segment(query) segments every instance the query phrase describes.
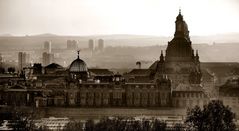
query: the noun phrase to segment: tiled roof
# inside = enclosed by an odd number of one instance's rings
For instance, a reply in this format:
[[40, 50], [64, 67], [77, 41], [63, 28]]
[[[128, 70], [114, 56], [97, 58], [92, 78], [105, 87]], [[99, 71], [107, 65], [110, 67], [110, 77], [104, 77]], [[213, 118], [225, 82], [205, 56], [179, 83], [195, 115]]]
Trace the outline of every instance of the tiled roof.
[[151, 74], [151, 70], [149, 69], [134, 69], [128, 73], [124, 74], [126, 75], [133, 76], [149, 76]]
[[237, 94], [235, 95], [239, 96], [239, 78], [235, 79], [231, 79], [226, 82], [226, 84], [225, 84], [220, 87], [219, 88], [219, 93], [222, 94], [220, 93], [233, 94]]
[[89, 72], [93, 75], [97, 75], [100, 76], [98, 75], [103, 76], [112, 76], [115, 74], [113, 72], [107, 69], [88, 69]]
[[204, 91], [202, 86], [199, 84], [180, 84], [172, 91], [192, 91], [203, 92]]
[[232, 72], [235, 71], [235, 68], [239, 68], [239, 63], [235, 63], [223, 62], [219, 63], [221, 62], [214, 63], [213, 62], [209, 63], [201, 63], [201, 68], [209, 71], [215, 73], [216, 76], [219, 77], [223, 77], [232, 75], [234, 75], [232, 74], [236, 72]]
[[52, 63], [48, 65], [44, 68], [51, 68], [52, 69], [53, 68], [64, 69], [61, 65], [54, 63]]
[[149, 68], [149, 69], [154, 70], [156, 70], [157, 66], [159, 61], [155, 61]]
[[214, 76], [214, 73], [209, 71], [210, 70], [203, 69], [201, 70], [202, 74], [202, 78], [204, 82], [211, 82], [211, 78], [215, 77]]

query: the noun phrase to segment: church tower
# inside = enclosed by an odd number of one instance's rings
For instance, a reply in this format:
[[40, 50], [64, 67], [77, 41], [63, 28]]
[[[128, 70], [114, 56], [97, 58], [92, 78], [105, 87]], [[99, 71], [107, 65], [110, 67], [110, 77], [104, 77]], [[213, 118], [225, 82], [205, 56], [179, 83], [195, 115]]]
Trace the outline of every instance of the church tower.
[[181, 14], [181, 8], [179, 11], [179, 14], [176, 19], [175, 24], [175, 32], [174, 36], [177, 37], [184, 37], [190, 41], [188, 27], [185, 21], [184, 20], [182, 15]]
[[193, 50], [191, 41], [189, 36], [189, 32], [187, 24], [184, 20], [182, 13], [181, 15], [181, 10], [179, 10], [179, 14], [176, 18], [175, 25], [175, 29], [174, 38], [169, 42], [168, 43], [168, 47], [167, 45], [165, 56], [161, 53], [160, 59], [157, 63], [157, 66], [155, 72], [155, 81], [163, 76], [168, 76], [172, 83], [172, 88], [176, 87], [181, 84], [200, 84], [201, 80], [201, 76], [200, 63], [199, 58], [198, 51], [196, 51], [196, 55], [194, 54], [194, 50]]
[[178, 16], [176, 17], [175, 26], [175, 31], [174, 38], [169, 42], [168, 43], [168, 48], [167, 46], [166, 52], [165, 61], [189, 61], [194, 61], [194, 57], [192, 57], [193, 51], [191, 44], [191, 40], [190, 40], [188, 27], [185, 21], [184, 20], [180, 9]]

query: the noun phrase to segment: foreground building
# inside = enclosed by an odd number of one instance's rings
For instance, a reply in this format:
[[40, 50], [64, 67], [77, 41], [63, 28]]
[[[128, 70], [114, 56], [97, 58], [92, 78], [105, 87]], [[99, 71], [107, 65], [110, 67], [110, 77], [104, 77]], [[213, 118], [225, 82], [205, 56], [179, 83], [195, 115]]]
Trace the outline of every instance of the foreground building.
[[234, 109], [238, 109], [239, 107], [239, 78], [237, 77], [238, 78], [233, 78], [229, 79], [226, 83], [219, 88], [219, 94], [220, 98], [223, 102], [224, 104], [229, 106]]
[[210, 94], [205, 89], [212, 88], [214, 81], [213, 75], [201, 69], [200, 66], [199, 54], [192, 49], [192, 46], [187, 25], [180, 12], [176, 19], [176, 30], [173, 39], [168, 44], [165, 55], [161, 52], [160, 59], [152, 64], [149, 69], [135, 69], [128, 73], [122, 75], [118, 73], [115, 74], [107, 69], [92, 69], [88, 68], [86, 63], [80, 58], [79, 51], [77, 57], [66, 69], [55, 63], [42, 67], [38, 63], [28, 70], [25, 79], [16, 81], [10, 79], [5, 83], [1, 85], [0, 96], [0, 104], [9, 105], [21, 105], [41, 107], [55, 106], [100, 107], [178, 107], [182, 108], [191, 107], [194, 105], [198, 105], [202, 106], [208, 102]]

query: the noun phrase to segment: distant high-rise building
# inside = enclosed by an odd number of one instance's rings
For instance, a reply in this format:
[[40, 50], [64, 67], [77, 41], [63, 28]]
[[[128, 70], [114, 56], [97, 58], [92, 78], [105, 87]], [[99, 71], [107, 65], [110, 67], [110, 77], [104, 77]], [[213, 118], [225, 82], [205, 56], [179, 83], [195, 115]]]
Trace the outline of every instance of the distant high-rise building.
[[98, 49], [102, 51], [104, 48], [104, 40], [103, 39], [99, 39], [98, 42]]
[[26, 54], [26, 63], [29, 64], [30, 67], [30, 54]]
[[2, 54], [0, 52], [0, 62], [2, 62], [3, 58], [2, 59]]
[[24, 52], [19, 52], [18, 55], [18, 69], [21, 70], [25, 67], [26, 67], [27, 63], [27, 54]]
[[93, 51], [94, 49], [94, 41], [95, 40], [91, 39], [88, 41], [88, 45], [89, 49]]
[[75, 40], [67, 40], [67, 49], [72, 50], [76, 50], [77, 48], [77, 41]]
[[54, 54], [50, 53], [44, 52], [42, 57], [43, 63], [42, 62], [43, 66], [46, 66], [50, 64], [54, 61]]
[[0, 63], [4, 62], [3, 61], [2, 54], [0, 52]]
[[44, 51], [45, 49], [47, 53], [51, 53], [51, 41], [45, 41], [44, 44]]
[[0, 54], [0, 67], [2, 67], [3, 62], [3, 58], [1, 52]]

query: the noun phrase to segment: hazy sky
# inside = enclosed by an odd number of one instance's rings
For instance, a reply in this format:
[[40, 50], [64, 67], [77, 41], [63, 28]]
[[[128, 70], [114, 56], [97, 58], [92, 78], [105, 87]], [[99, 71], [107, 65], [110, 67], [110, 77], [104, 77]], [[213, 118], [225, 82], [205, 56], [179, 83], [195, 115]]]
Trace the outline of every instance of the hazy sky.
[[160, 35], [172, 36], [174, 32], [174, 26], [175, 19], [178, 14], [179, 7], [181, 7], [184, 18], [188, 24], [191, 35], [199, 35], [218, 34], [230, 32], [239, 32], [239, 0], [0, 0], [0, 34], [29, 35], [35, 34], [50, 33], [62, 35], [83, 35], [106, 34], [128, 34], [151, 35], [162, 36]]

